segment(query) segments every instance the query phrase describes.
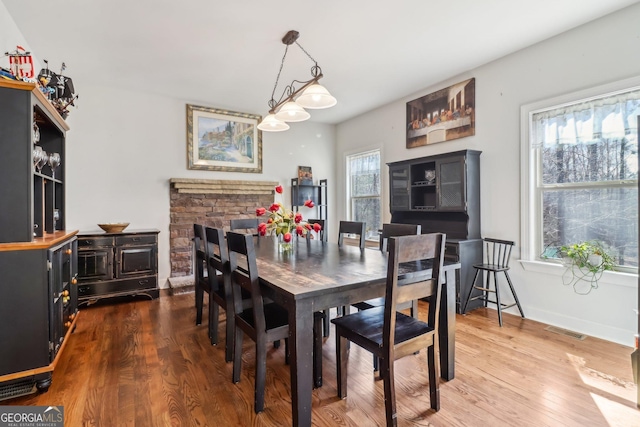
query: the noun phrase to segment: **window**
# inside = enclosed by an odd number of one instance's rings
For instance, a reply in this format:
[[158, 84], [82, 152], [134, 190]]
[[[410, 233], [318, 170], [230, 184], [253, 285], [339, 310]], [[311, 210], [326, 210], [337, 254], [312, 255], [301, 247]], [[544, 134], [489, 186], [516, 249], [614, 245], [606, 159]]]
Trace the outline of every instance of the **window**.
[[376, 150], [363, 153], [347, 156], [348, 210], [348, 218], [352, 221], [366, 222], [366, 239], [378, 239], [378, 231], [381, 226], [380, 165], [380, 151]]
[[[531, 260], [557, 256], [557, 248], [563, 245], [590, 240], [600, 240], [616, 254], [619, 270], [636, 271], [638, 264], [638, 122], [640, 114], [640, 86], [589, 97], [537, 108], [530, 106], [523, 107], [523, 123], [526, 114], [529, 137], [527, 149], [528, 159], [524, 165], [528, 169], [525, 210], [525, 233], [523, 237], [523, 258]], [[529, 254], [524, 250], [526, 244]]]

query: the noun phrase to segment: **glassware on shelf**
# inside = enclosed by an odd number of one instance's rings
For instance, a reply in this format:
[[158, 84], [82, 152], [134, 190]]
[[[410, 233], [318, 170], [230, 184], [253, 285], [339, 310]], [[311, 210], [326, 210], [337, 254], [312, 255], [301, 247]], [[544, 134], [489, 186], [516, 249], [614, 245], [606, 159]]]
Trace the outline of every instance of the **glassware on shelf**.
[[52, 172], [52, 178], [55, 178], [55, 169], [60, 165], [61, 161], [60, 154], [58, 153], [51, 153], [48, 158], [48, 164], [50, 165]]
[[33, 148], [32, 153], [32, 157], [33, 163], [35, 168], [38, 168], [38, 163], [40, 162], [42, 154], [42, 147], [37, 145]]
[[40, 140], [40, 132], [39, 128], [37, 124], [34, 119], [33, 126], [33, 136], [32, 134], [33, 143], [34, 145], [38, 143]]
[[36, 166], [38, 170], [38, 173], [41, 173], [43, 167], [48, 163], [49, 157], [46, 151], [42, 150], [39, 159], [38, 164], [37, 162]]

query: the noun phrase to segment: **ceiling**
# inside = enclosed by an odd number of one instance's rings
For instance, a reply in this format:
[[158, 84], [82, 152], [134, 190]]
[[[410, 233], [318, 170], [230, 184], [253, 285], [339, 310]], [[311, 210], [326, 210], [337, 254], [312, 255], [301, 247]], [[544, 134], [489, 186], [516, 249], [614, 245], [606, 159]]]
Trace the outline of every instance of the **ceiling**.
[[[313, 121], [337, 123], [413, 93], [471, 69], [637, 2], [639, 0], [461, 0], [449, 1], [415, 0], [388, 1], [372, 0], [278, 1], [232, 0], [47, 0], [0, 0], [6, 7], [35, 56], [40, 60], [47, 59], [52, 69], [58, 71], [62, 61], [67, 65], [66, 75], [73, 78], [79, 98], [78, 107], [82, 106], [82, 86], [95, 84], [160, 94], [207, 106], [265, 115], [285, 48], [281, 40], [288, 29], [300, 31], [298, 42], [321, 65], [324, 77], [321, 81], [339, 101], [335, 108], [311, 111]], [[276, 94], [276, 100], [292, 80], [309, 80], [312, 61], [294, 44], [289, 49]]]

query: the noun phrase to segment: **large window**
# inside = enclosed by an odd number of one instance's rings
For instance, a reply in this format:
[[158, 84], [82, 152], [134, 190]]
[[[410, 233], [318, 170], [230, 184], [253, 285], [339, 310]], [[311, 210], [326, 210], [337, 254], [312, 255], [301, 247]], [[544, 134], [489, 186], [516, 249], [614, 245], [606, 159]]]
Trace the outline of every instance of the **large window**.
[[635, 270], [638, 266], [638, 119], [640, 113], [640, 88], [628, 89], [530, 111], [528, 115], [529, 140], [530, 222], [528, 229], [531, 241], [530, 248], [539, 255], [535, 258], [555, 257], [557, 247], [588, 240], [599, 240], [609, 247], [616, 257], [621, 270]]
[[347, 157], [348, 209], [348, 216], [350, 220], [364, 222], [366, 223], [366, 237], [369, 239], [378, 239], [378, 231], [381, 225], [380, 170], [380, 150], [375, 150], [348, 156]]

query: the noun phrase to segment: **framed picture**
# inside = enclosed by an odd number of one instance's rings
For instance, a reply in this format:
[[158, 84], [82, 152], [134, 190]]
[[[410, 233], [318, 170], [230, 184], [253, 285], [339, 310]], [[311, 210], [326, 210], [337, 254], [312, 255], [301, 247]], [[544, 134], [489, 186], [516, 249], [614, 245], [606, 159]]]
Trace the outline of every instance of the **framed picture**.
[[313, 183], [312, 168], [308, 166], [299, 166], [298, 169], [298, 184], [301, 185], [313, 185]]
[[406, 103], [406, 119], [407, 123], [406, 148], [412, 148], [474, 135], [475, 131], [475, 77]]
[[256, 173], [262, 173], [262, 132], [256, 127], [261, 120], [261, 116], [187, 104], [187, 147], [188, 169], [201, 170]]

